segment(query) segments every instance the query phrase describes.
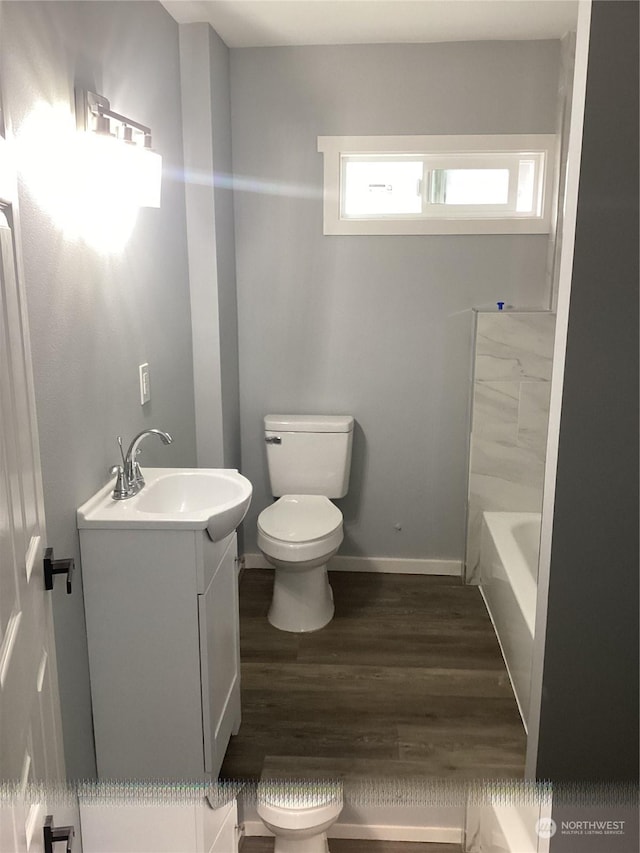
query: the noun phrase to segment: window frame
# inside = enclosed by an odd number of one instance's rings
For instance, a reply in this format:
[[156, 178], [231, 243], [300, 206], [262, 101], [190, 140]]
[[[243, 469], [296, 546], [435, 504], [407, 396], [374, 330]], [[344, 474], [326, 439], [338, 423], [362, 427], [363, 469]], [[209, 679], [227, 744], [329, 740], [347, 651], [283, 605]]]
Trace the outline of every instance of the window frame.
[[[507, 134], [502, 135], [374, 136], [318, 136], [318, 151], [324, 155], [323, 229], [324, 235], [527, 234], [550, 233], [557, 191], [556, 171], [557, 137], [553, 134]], [[517, 168], [516, 163], [530, 155], [542, 158], [543, 177], [534, 190], [538, 195], [537, 213], [519, 212], [514, 209], [513, 190], [508, 205], [441, 205], [427, 202], [421, 214], [391, 214], [343, 215], [342, 188], [347, 158], [375, 159], [383, 156], [422, 160], [432, 169], [459, 168], [461, 163], [476, 164], [485, 161], [488, 168], [508, 168], [511, 174]], [[423, 198], [428, 192], [426, 185], [423, 189]]]

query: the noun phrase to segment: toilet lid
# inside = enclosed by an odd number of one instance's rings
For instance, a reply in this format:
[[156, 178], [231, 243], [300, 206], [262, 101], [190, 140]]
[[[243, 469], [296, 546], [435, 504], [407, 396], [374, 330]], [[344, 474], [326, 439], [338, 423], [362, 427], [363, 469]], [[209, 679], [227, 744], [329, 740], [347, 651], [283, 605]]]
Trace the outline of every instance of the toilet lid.
[[273, 504], [261, 512], [258, 519], [258, 527], [265, 535], [282, 541], [293, 542], [307, 542], [326, 537], [342, 525], [342, 513], [327, 497], [318, 495], [287, 495], [280, 498]]

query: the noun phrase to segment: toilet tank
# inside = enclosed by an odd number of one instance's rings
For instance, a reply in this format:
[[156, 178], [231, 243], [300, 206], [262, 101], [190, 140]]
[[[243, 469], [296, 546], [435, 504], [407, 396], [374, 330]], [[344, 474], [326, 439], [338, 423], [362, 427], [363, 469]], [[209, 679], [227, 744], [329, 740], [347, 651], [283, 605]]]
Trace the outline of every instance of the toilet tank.
[[354, 419], [350, 416], [267, 415], [264, 420], [268, 467], [272, 494], [277, 497], [289, 494], [323, 495], [329, 498], [340, 498], [347, 494], [349, 482]]

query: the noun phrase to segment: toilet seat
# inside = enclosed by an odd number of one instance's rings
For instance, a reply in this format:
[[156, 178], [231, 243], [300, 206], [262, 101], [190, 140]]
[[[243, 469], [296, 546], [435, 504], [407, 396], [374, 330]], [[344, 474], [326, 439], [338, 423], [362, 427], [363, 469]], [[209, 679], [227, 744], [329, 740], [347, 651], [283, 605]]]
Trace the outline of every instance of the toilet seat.
[[315, 495], [286, 495], [261, 512], [258, 519], [257, 544], [266, 556], [290, 564], [325, 562], [339, 547], [343, 539], [342, 520], [342, 513], [327, 497]]
[[258, 519], [258, 529], [271, 539], [291, 543], [311, 542], [328, 537], [342, 525], [343, 517], [339, 509], [324, 495], [285, 495], [261, 512]]
[[259, 782], [257, 812], [265, 822], [283, 830], [298, 830], [309, 829], [334, 822], [343, 807], [343, 796], [341, 783], [333, 783], [317, 785], [302, 784], [299, 788], [293, 783]]

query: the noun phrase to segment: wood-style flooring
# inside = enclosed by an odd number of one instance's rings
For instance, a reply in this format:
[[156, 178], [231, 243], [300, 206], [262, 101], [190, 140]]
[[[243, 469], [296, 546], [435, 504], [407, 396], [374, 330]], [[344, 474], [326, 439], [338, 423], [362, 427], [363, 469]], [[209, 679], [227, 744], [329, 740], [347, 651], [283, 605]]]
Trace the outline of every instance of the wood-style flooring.
[[231, 739], [220, 777], [257, 780], [261, 775], [293, 777], [396, 777], [421, 776], [460, 779], [524, 777], [525, 734], [494, 632], [478, 589], [448, 577], [335, 572], [329, 574], [335, 601], [335, 619], [322, 630], [308, 634], [290, 634], [271, 627], [266, 618], [274, 580], [271, 570], [244, 570], [240, 586], [242, 722], [239, 734]]

